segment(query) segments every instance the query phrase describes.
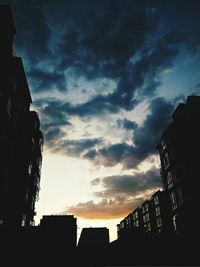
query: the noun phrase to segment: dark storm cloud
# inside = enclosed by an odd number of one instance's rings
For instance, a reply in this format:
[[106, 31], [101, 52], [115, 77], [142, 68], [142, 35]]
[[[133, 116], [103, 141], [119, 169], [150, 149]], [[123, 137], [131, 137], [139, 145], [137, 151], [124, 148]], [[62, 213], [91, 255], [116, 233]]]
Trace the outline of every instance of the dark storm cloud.
[[143, 193], [147, 190], [149, 190], [161, 188], [161, 180], [159, 170], [154, 167], [153, 168], [143, 173], [137, 173], [133, 175], [122, 175], [110, 176], [99, 179], [99, 178], [95, 179], [91, 181], [91, 185], [95, 185], [95, 186], [99, 184], [105, 189], [103, 190], [95, 193], [95, 195], [103, 198], [107, 198], [116, 197], [119, 195], [126, 195], [126, 199], [130, 196], [137, 195]]
[[94, 116], [98, 116], [96, 117], [102, 116], [106, 114], [112, 113], [114, 114], [119, 112], [119, 107], [113, 105], [107, 101], [106, 102], [104, 96], [100, 95], [96, 95], [92, 100], [85, 103], [81, 104], [74, 105], [68, 102], [64, 103], [56, 99], [48, 99], [48, 98], [35, 101], [34, 104], [39, 107], [43, 107], [41, 110], [41, 114], [53, 119], [57, 119], [57, 118], [63, 121], [63, 117], [70, 116], [77, 116], [81, 117]]
[[55, 128], [52, 130], [46, 131], [44, 132], [45, 142], [49, 143], [50, 142], [55, 141], [63, 137], [64, 137], [65, 133], [59, 128]]
[[14, 15], [17, 33], [15, 40], [15, 44], [17, 51], [19, 50], [21, 55], [21, 52], [27, 61], [28, 60], [29, 64], [36, 64], [44, 60], [48, 60], [52, 55], [52, 54], [48, 46], [48, 42], [51, 34], [51, 30], [45, 18], [41, 7], [42, 7], [41, 1], [13, 1], [12, 4], [13, 15]]
[[39, 69], [32, 69], [26, 73], [29, 79], [30, 83], [30, 84], [32, 87], [33, 92], [52, 91], [50, 90], [56, 89], [60, 91], [66, 91], [66, 82], [64, 74], [54, 71], [52, 72]]
[[57, 133], [59, 138], [63, 137], [61, 127], [65, 125], [70, 126], [69, 117], [74, 116], [86, 117], [91, 116], [101, 116], [110, 113], [116, 114], [122, 109], [130, 111], [141, 101], [148, 98], [151, 102], [150, 107], [150, 113], [142, 126], [135, 128], [128, 120], [121, 126], [127, 129], [134, 128], [133, 145], [124, 143], [114, 144], [100, 149], [84, 150], [84, 157], [98, 164], [109, 166], [120, 163], [126, 168], [136, 166], [143, 160], [153, 153], [161, 132], [167, 123], [172, 105], [161, 99], [156, 98], [158, 89], [162, 84], [160, 77], [163, 71], [169, 68], [173, 68], [175, 60], [183, 46], [193, 55], [197, 55], [199, 51], [199, 2], [194, 0], [188, 1], [127, 1], [67, 1], [61, 0], [55, 1], [23, 0], [21, 1], [13, 1], [13, 10], [18, 34], [16, 36], [16, 47], [23, 59], [33, 92], [48, 92], [56, 86], [58, 90], [62, 91], [66, 90], [65, 81], [65, 71], [71, 68], [77, 76], [84, 75], [89, 80], [98, 77], [106, 77], [118, 81], [116, 87], [112, 93], [103, 96], [98, 93], [86, 103], [74, 105], [64, 100], [50, 101], [47, 96], [44, 104], [42, 100], [35, 103], [39, 107], [43, 129], [49, 141]]
[[186, 44], [186, 45], [190, 52], [192, 56], [198, 55], [200, 51], [200, 25], [198, 29], [195, 29], [194, 33], [190, 36]]
[[[66, 112], [86, 116], [94, 111], [93, 106], [98, 105], [99, 111], [115, 112], [121, 108], [131, 111], [142, 97], [152, 97], [160, 85], [159, 74], [162, 69], [172, 66], [173, 62], [182, 44], [187, 42], [192, 52], [198, 51], [199, 32], [195, 29], [188, 31], [189, 25], [194, 25], [198, 17], [199, 4], [195, 1], [186, 1], [180, 6], [180, 1], [168, 1], [162, 4], [155, 1], [110, 1], [84, 1], [42, 1], [21, 1], [13, 1], [13, 7], [18, 33], [16, 37], [16, 46], [22, 53], [24, 60], [30, 62], [27, 65], [30, 70], [30, 80], [33, 85], [32, 90], [38, 92], [50, 90], [56, 84], [59, 90], [65, 89], [63, 72], [69, 68], [73, 68], [77, 75], [85, 75], [88, 79], [99, 77], [118, 78], [119, 82], [115, 91], [104, 97], [95, 96], [87, 105], [72, 107], [66, 102]], [[49, 72], [45, 70], [39, 71], [36, 67], [41, 61], [51, 65], [55, 71]], [[131, 64], [130, 59], [140, 51], [143, 51], [138, 62]], [[183, 27], [178, 24], [171, 25], [170, 19], [179, 20]], [[186, 24], [183, 19], [183, 13], [187, 17], [187, 11], [190, 18]], [[139, 100], [135, 96], [135, 91], [139, 92]], [[176, 32], [171, 34], [172, 30]]]
[[[120, 109], [131, 110], [136, 106], [138, 102], [142, 100], [146, 97], [152, 97], [155, 95], [157, 88], [162, 84], [159, 80], [159, 75], [166, 69], [172, 67], [174, 58], [175, 58], [178, 52], [178, 46], [183, 40], [182, 35], [174, 32], [160, 39], [156, 46], [152, 49], [149, 50], [145, 49], [141, 52], [139, 60], [134, 63], [129, 63], [121, 73], [119, 82], [115, 90], [111, 93], [105, 96], [96, 94], [92, 99], [85, 103], [76, 105], [67, 102], [64, 104], [57, 106], [57, 111], [64, 112], [69, 115], [84, 117], [85, 116], [101, 116], [107, 113], [118, 113]], [[48, 105], [50, 109], [54, 103], [50, 102]], [[134, 94], [137, 90], [137, 98], [134, 98]]]
[[125, 143], [117, 143], [119, 144], [114, 144], [100, 149], [98, 150], [94, 150], [88, 151], [84, 156], [83, 154], [83, 158], [87, 159], [93, 162], [94, 164], [99, 165], [103, 165], [107, 167], [110, 166], [114, 166], [119, 163], [121, 163], [124, 167], [128, 168], [129, 163], [130, 164], [136, 166], [139, 164], [140, 160], [136, 157], [134, 157], [134, 147]]
[[[73, 105], [67, 102], [65, 104], [57, 106], [57, 111], [64, 112], [69, 115], [74, 115], [82, 117], [87, 116], [100, 116], [109, 113], [118, 113], [120, 109], [131, 110], [142, 100], [146, 97], [150, 98], [154, 96], [157, 89], [161, 84], [159, 80], [159, 76], [164, 70], [173, 66], [173, 61], [178, 52], [178, 46], [183, 40], [182, 36], [174, 32], [160, 39], [154, 49], [149, 50], [145, 49], [141, 52], [139, 60], [134, 63], [129, 63], [121, 73], [120, 79], [116, 89], [111, 93], [105, 96], [99, 95], [94, 96], [92, 99], [85, 103], [77, 105]], [[49, 102], [49, 109], [55, 103]], [[137, 98], [134, 98], [134, 94], [137, 90]]]
[[107, 101], [106, 97], [105, 97], [101, 95], [96, 95], [93, 99], [85, 103], [78, 105], [73, 105], [67, 102], [60, 107], [61, 111], [66, 112], [66, 114], [76, 116], [82, 117], [89, 116], [100, 116], [104, 115], [108, 113], [118, 113], [119, 111], [119, 107], [109, 102], [111, 101]]
[[54, 99], [44, 100], [40, 99], [42, 100], [39, 100], [35, 101], [35, 105], [39, 107], [43, 106], [43, 105], [45, 106], [41, 108], [40, 113], [42, 122], [42, 126], [43, 130], [45, 130], [53, 127], [66, 126], [70, 126], [71, 124], [66, 116], [67, 115], [63, 112], [61, 112], [59, 108], [61, 104], [60, 101]]
[[97, 138], [95, 139], [90, 139], [72, 140], [65, 140], [61, 141], [55, 146], [54, 151], [55, 151], [59, 152], [68, 156], [75, 157], [81, 157], [81, 154], [101, 143], [102, 141], [103, 140]]
[[[157, 18], [155, 12], [148, 12], [147, 8], [145, 7], [138, 9], [134, 6], [128, 4], [128, 1], [124, 1], [122, 6], [120, 1], [108, 1], [104, 2], [97, 1], [97, 6], [92, 6], [94, 10], [89, 9], [89, 13], [86, 8], [81, 16], [72, 21], [70, 27], [63, 36], [63, 40], [59, 47], [65, 56], [61, 65], [64, 69], [72, 65], [86, 74], [85, 75], [90, 77], [93, 76], [118, 76], [124, 65], [129, 59], [144, 43], [146, 35], [156, 28]], [[85, 69], [85, 64], [90, 67]], [[99, 4], [100, 8], [98, 9]]]
[[65, 134], [61, 128], [64, 126], [71, 127], [72, 125], [65, 113], [61, 112], [58, 108], [61, 104], [59, 100], [53, 98], [51, 99], [39, 99], [34, 102], [35, 107], [39, 108], [40, 118], [41, 124], [41, 128], [43, 132], [45, 140], [45, 144], [48, 148], [52, 147], [52, 149], [57, 146], [57, 144], [65, 135]]
[[124, 128], [128, 130], [135, 130], [138, 126], [136, 122], [126, 119], [120, 120], [118, 118], [117, 123], [118, 127], [120, 128]]
[[150, 155], [157, 153], [156, 148], [162, 133], [170, 121], [170, 117], [174, 108], [173, 104], [167, 101], [163, 98], [157, 98], [151, 101], [149, 108], [149, 114], [142, 125], [134, 130], [133, 139], [133, 145], [129, 145], [125, 143], [121, 143], [115, 144], [102, 148], [98, 150], [91, 150], [87, 152], [84, 156], [85, 159], [91, 160], [94, 164], [108, 166], [113, 166], [119, 163], [123, 165], [124, 168], [133, 168], [135, 167]]
[[137, 128], [134, 134], [133, 140], [134, 144], [134, 153], [137, 157], [142, 159], [147, 157], [150, 153], [155, 153], [157, 144], [158, 144], [160, 138], [162, 133], [171, 120], [171, 116], [174, 109], [174, 104], [170, 102], [168, 102], [163, 98], [157, 98], [153, 100], [152, 101], [150, 105], [150, 113], [146, 118], [142, 126]]

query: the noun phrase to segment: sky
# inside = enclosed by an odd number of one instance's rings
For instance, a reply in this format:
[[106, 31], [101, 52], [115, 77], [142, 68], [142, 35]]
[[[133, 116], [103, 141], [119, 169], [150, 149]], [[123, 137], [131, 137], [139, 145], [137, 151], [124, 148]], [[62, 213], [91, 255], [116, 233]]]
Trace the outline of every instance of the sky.
[[160, 161], [156, 147], [163, 131], [171, 121], [171, 115], [180, 102], [185, 102], [188, 95], [200, 95], [200, 2], [196, 0], [120, 0], [55, 0], [23, 0], [1, 1], [0, 3], [10, 3], [17, 30], [14, 43], [14, 53], [22, 58], [33, 102], [30, 108], [38, 112], [44, 137], [44, 146], [39, 199], [36, 205], [36, 225], [40, 222], [41, 216], [52, 214], [72, 214], [77, 218], [78, 238], [83, 227], [109, 227], [111, 242], [117, 238], [117, 224], [162, 186], [159, 169]]

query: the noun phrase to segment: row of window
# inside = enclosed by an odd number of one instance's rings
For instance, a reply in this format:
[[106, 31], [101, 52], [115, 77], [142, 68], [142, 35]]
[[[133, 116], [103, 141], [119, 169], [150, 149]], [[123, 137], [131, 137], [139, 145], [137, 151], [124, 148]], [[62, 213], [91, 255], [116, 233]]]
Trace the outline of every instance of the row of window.
[[[142, 217], [143, 221], [143, 224], [145, 229], [149, 229], [147, 230], [150, 231], [151, 227], [147, 225], [150, 225], [150, 217], [149, 213], [145, 213], [145, 215], [144, 213]], [[156, 223], [158, 228], [161, 227], [162, 227], [162, 221], [160, 216], [161, 212], [160, 214], [160, 208], [158, 205], [155, 209], [156, 219]], [[126, 221], [122, 221], [119, 228], [122, 228], [120, 229], [127, 227], [129, 225], [130, 227], [131, 220], [129, 216], [128, 218], [127, 216]], [[139, 220], [137, 219], [136, 218], [133, 222], [133, 226], [135, 227], [139, 227]], [[136, 215], [137, 217], [138, 219], [138, 214]], [[135, 219], [135, 216], [134, 217]]]
[[142, 213], [148, 212], [149, 211], [149, 207], [147, 202], [146, 204], [142, 206]]
[[172, 211], [173, 211], [179, 207], [183, 205], [184, 202], [182, 193], [180, 188], [177, 188], [176, 191], [172, 191], [170, 194], [170, 199]]

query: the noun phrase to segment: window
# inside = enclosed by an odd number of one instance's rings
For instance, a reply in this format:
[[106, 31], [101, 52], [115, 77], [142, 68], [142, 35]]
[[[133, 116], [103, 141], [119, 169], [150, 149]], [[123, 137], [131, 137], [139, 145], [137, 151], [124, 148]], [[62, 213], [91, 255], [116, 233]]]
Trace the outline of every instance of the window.
[[22, 219], [22, 226], [25, 226], [26, 220], [26, 216], [27, 215], [23, 214]]
[[137, 219], [135, 222], [135, 227], [139, 227], [139, 221]]
[[178, 215], [177, 214], [173, 216], [173, 223], [175, 231], [177, 231], [177, 219]]
[[4, 224], [3, 223], [3, 219], [0, 219], [0, 225]]
[[150, 220], [149, 213], [147, 213], [146, 216], [146, 221], [149, 221]]
[[169, 158], [168, 153], [165, 153], [163, 160], [165, 170], [166, 169], [169, 167]]
[[8, 98], [6, 109], [7, 109], [7, 112], [10, 116], [11, 110], [11, 100], [12, 99]]
[[147, 216], [143, 215], [143, 222], [146, 223], [146, 217]]
[[178, 188], [177, 191], [178, 205], [181, 206], [183, 205], [184, 201], [183, 202], [183, 197], [182, 192], [180, 188]]
[[168, 188], [172, 188], [173, 186], [173, 178], [172, 173], [170, 170], [167, 174], [167, 180]]
[[33, 200], [31, 204], [31, 208], [34, 209], [35, 205], [35, 201]]
[[172, 210], [175, 210], [177, 207], [176, 195], [175, 192], [171, 192], [170, 197], [171, 202]]
[[154, 199], [154, 203], [155, 205], [159, 204], [159, 197], [157, 195]]
[[155, 210], [156, 214], [156, 216], [159, 216], [160, 214], [160, 207], [158, 205]]
[[148, 211], [149, 209], [148, 204], [149, 203], [145, 204], [145, 210]]
[[147, 231], [151, 231], [151, 224], [149, 223], [147, 223]]
[[165, 142], [164, 138], [161, 139], [161, 145], [163, 151], [166, 147], [166, 140]]
[[27, 193], [29, 192], [26, 192], [25, 197], [26, 203], [28, 200], [29, 194]]
[[142, 206], [142, 212], [145, 213], [145, 206]]
[[28, 174], [31, 175], [32, 169], [32, 165], [31, 162], [28, 168]]
[[175, 154], [173, 150], [171, 149], [170, 148], [169, 155], [170, 153], [170, 158], [171, 160], [175, 160]]
[[157, 226], [158, 228], [162, 226], [162, 222], [161, 217], [158, 217], [156, 221], [157, 221]]
[[138, 216], [138, 211], [136, 211], [135, 213], [135, 217], [137, 220]]

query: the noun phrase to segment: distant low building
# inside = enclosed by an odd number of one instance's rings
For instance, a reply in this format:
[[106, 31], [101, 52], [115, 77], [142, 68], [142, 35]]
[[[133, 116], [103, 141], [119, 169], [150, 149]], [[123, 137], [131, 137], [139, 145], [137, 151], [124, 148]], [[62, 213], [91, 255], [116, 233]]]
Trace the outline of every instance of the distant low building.
[[108, 245], [109, 243], [109, 229], [108, 229], [105, 227], [100, 227], [98, 228], [92, 227], [88, 228], [84, 228], [82, 229], [78, 244], [79, 249], [80, 248], [95, 247], [104, 247]]
[[44, 215], [40, 221], [40, 229], [41, 235], [43, 238], [43, 242], [47, 243], [49, 247], [50, 246], [56, 248], [60, 247], [64, 249], [71, 248], [75, 248], [77, 243], [77, 219], [72, 215]]

